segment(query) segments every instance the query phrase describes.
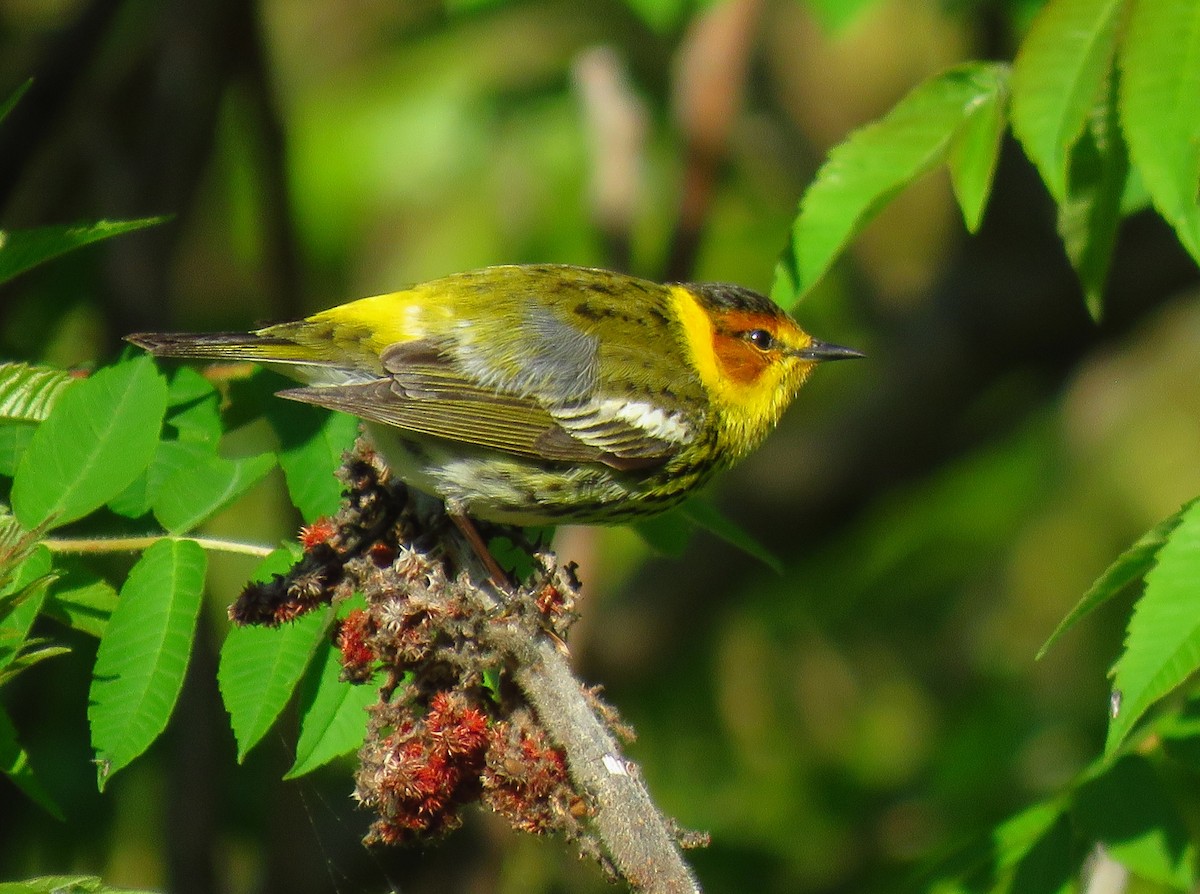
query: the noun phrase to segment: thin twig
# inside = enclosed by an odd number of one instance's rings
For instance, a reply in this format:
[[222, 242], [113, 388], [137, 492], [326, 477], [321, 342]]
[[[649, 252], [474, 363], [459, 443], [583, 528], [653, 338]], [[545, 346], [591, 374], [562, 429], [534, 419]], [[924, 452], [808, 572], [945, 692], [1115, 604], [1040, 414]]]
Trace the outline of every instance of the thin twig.
[[178, 541], [191, 540], [207, 550], [263, 558], [271, 554], [275, 548], [267, 545], [248, 543], [209, 537], [162, 534], [129, 537], [63, 538], [49, 538], [41, 541], [51, 552], [67, 554], [104, 554], [142, 551], [163, 540]]

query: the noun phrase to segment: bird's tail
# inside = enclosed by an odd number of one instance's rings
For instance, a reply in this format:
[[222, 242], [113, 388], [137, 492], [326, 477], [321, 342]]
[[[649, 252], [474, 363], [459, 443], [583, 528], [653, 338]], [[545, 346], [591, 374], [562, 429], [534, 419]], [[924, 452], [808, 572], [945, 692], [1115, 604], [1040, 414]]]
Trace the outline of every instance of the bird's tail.
[[125, 336], [125, 340], [146, 350], [156, 356], [186, 358], [285, 363], [322, 362], [313, 350], [288, 338], [241, 332], [219, 332], [215, 333], [137, 333]]

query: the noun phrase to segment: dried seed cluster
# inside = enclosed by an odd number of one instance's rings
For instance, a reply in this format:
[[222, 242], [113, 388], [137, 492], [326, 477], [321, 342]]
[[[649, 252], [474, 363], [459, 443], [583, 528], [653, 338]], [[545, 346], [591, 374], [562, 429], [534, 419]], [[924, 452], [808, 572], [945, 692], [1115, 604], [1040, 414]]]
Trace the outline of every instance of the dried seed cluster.
[[[447, 832], [460, 825], [462, 806], [479, 800], [523, 831], [557, 832], [580, 842], [586, 851], [598, 851], [585, 828], [589, 805], [572, 785], [563, 752], [550, 741], [518, 689], [508, 681], [514, 644], [549, 634], [563, 640], [572, 621], [579, 587], [572, 565], [558, 567], [552, 555], [523, 542], [536, 569], [523, 584], [500, 600], [488, 601], [463, 571], [456, 569], [444, 550], [445, 515], [429, 516], [365, 449], [360, 446], [342, 470], [348, 492], [339, 515], [304, 528], [300, 536], [305, 556], [288, 574], [247, 588], [229, 612], [236, 622], [274, 625], [359, 591], [365, 598], [367, 608], [352, 611], [337, 625], [335, 636], [347, 681], [364, 684], [383, 675], [379, 701], [371, 707], [368, 734], [359, 753], [355, 797], [378, 814], [366, 838], [367, 842], [396, 843]], [[522, 535], [505, 528], [509, 539]]]

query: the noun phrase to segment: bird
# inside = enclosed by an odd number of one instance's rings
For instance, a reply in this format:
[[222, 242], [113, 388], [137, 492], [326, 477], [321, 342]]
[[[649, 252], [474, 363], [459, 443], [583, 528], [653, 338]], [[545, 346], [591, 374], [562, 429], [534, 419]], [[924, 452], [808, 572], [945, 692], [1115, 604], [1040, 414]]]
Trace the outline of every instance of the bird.
[[860, 351], [816, 340], [769, 297], [730, 283], [659, 283], [609, 270], [553, 264], [495, 266], [450, 275], [248, 332], [131, 334], [125, 339], [159, 357], [251, 361], [275, 368], [301, 383], [277, 396], [358, 416], [389, 470], [410, 486], [440, 499], [452, 515], [508, 525], [621, 524], [667, 511], [693, 494], [718, 472], [740, 462], [766, 438], [819, 362], [862, 357]]

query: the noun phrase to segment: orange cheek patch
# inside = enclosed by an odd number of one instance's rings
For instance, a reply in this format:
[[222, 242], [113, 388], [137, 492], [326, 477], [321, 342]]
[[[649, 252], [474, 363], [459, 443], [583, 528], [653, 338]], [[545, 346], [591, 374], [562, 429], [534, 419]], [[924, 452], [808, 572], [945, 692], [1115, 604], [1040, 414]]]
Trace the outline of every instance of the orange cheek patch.
[[713, 335], [714, 354], [723, 375], [730, 381], [739, 386], [748, 386], [754, 383], [769, 365], [768, 357], [742, 339], [733, 337], [718, 332]]

